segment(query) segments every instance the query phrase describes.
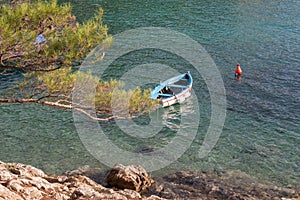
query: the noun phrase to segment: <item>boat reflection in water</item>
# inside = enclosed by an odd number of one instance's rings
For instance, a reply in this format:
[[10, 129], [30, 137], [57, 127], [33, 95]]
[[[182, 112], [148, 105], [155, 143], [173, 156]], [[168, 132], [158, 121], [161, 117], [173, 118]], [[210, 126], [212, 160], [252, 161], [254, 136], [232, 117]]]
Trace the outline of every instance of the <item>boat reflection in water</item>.
[[172, 130], [173, 131], [177, 131], [182, 128], [185, 128], [195, 123], [192, 122], [195, 120], [190, 120], [192, 115], [193, 116], [197, 115], [198, 117], [194, 118], [195, 119], [199, 118], [198, 112], [197, 113], [195, 108], [194, 101], [194, 97], [192, 96], [184, 101], [183, 103], [177, 104], [170, 106], [161, 108], [156, 111], [157, 119], [161, 120], [162, 125]]

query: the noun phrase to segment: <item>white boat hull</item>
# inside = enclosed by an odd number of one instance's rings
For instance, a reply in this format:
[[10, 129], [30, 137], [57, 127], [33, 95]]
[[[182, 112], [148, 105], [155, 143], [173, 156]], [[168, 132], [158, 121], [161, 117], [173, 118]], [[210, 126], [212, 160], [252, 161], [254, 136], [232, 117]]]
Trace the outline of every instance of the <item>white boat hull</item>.
[[167, 99], [161, 100], [162, 107], [165, 107], [170, 106], [177, 103], [183, 103], [187, 98], [191, 96], [191, 88], [188, 89], [181, 94], [175, 97], [172, 97]]
[[191, 75], [190, 72], [186, 72], [188, 73], [181, 74], [172, 78], [169, 79], [163, 82], [159, 85], [155, 87], [153, 91], [151, 93], [151, 97], [149, 98], [155, 99], [159, 99], [162, 106], [163, 107], [171, 106], [171, 105], [184, 102], [190, 95], [191, 97], [191, 92], [193, 80]]

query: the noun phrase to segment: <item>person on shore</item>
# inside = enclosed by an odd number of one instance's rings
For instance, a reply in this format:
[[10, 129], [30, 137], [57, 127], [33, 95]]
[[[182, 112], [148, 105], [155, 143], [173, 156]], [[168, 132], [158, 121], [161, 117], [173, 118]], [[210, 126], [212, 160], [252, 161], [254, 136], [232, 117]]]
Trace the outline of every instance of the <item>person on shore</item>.
[[236, 76], [237, 80], [240, 80], [242, 75], [242, 70], [240, 66], [240, 64], [237, 64], [235, 71], [235, 78]]

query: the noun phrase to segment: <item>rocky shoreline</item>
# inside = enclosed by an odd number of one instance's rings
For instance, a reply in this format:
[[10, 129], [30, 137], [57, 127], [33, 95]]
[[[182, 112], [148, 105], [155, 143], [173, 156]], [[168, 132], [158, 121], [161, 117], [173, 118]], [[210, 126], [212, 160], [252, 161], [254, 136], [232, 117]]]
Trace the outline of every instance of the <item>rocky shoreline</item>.
[[143, 199], [147, 200], [180, 199], [243, 199], [248, 200], [257, 199], [287, 199], [300, 200], [300, 195], [299, 190], [291, 187], [279, 187], [267, 185], [250, 183], [242, 177], [217, 175], [204, 172], [198, 172], [200, 173], [181, 171], [162, 177], [150, 177], [142, 167], [137, 165], [125, 166], [118, 164], [114, 168], [107, 172], [100, 171], [87, 167], [72, 171], [67, 172], [59, 176], [51, 176], [44, 173], [43, 171], [32, 166], [18, 163], [4, 163], [0, 161], [0, 200], [23, 200], [31, 199], [48, 200], [53, 199], [58, 200], [95, 199]]

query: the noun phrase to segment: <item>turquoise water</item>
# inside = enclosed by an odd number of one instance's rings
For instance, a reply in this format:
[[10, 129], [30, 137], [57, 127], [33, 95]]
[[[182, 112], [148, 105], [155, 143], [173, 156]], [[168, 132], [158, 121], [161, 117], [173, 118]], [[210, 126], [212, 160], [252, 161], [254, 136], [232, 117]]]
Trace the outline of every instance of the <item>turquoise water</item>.
[[[187, 152], [177, 161], [162, 171], [183, 169], [202, 170], [215, 170], [234, 171], [246, 174], [262, 181], [269, 181], [282, 185], [290, 184], [296, 186], [300, 181], [300, 128], [299, 117], [300, 83], [299, 79], [300, 71], [300, 10], [300, 2], [296, 0], [265, 2], [256, 0], [246, 1], [169, 1], [163, 0], [149, 1], [87, 1], [72, 1], [74, 13], [80, 21], [84, 21], [93, 15], [93, 11], [100, 5], [106, 11], [104, 21], [109, 25], [111, 35], [130, 29], [141, 27], [162, 27], [177, 31], [187, 35], [201, 44], [213, 58], [222, 76], [226, 88], [227, 106], [227, 115], [222, 134], [217, 144], [210, 154], [204, 159], [198, 159], [198, 151], [208, 127], [210, 116], [210, 97], [204, 81], [200, 75], [194, 76], [195, 84], [194, 91], [201, 100], [200, 109], [200, 123], [197, 135]], [[104, 167], [99, 161], [91, 156], [82, 144], [74, 125], [72, 115], [70, 111], [36, 105], [1, 105], [0, 110], [1, 149], [0, 160], [28, 163], [41, 168], [50, 173], [59, 173], [85, 165], [90, 165], [96, 167]], [[161, 147], [169, 142], [176, 133], [177, 126], [180, 122], [180, 106], [158, 111], [158, 115], [167, 115], [167, 126], [160, 135], [155, 138], [144, 141], [129, 137], [120, 130], [115, 123], [101, 123], [102, 127], [109, 132], [109, 138], [124, 149], [137, 152], [145, 151]], [[118, 77], [123, 71], [116, 71], [124, 65], [137, 64], [139, 60], [149, 60], [149, 51], [143, 59], [143, 51], [136, 55], [131, 55], [113, 64], [117, 67], [106, 73], [108, 77], [113, 76]], [[164, 64], [170, 63], [178, 71], [185, 61], [170, 56], [164, 56]], [[237, 61], [241, 64], [244, 73], [241, 81], [237, 82], [232, 75]], [[1, 77], [1, 89], [9, 85], [8, 77]], [[150, 58], [154, 57], [159, 61], [163, 52], [152, 52]], [[142, 117], [136, 123], [147, 123], [148, 117]]]

